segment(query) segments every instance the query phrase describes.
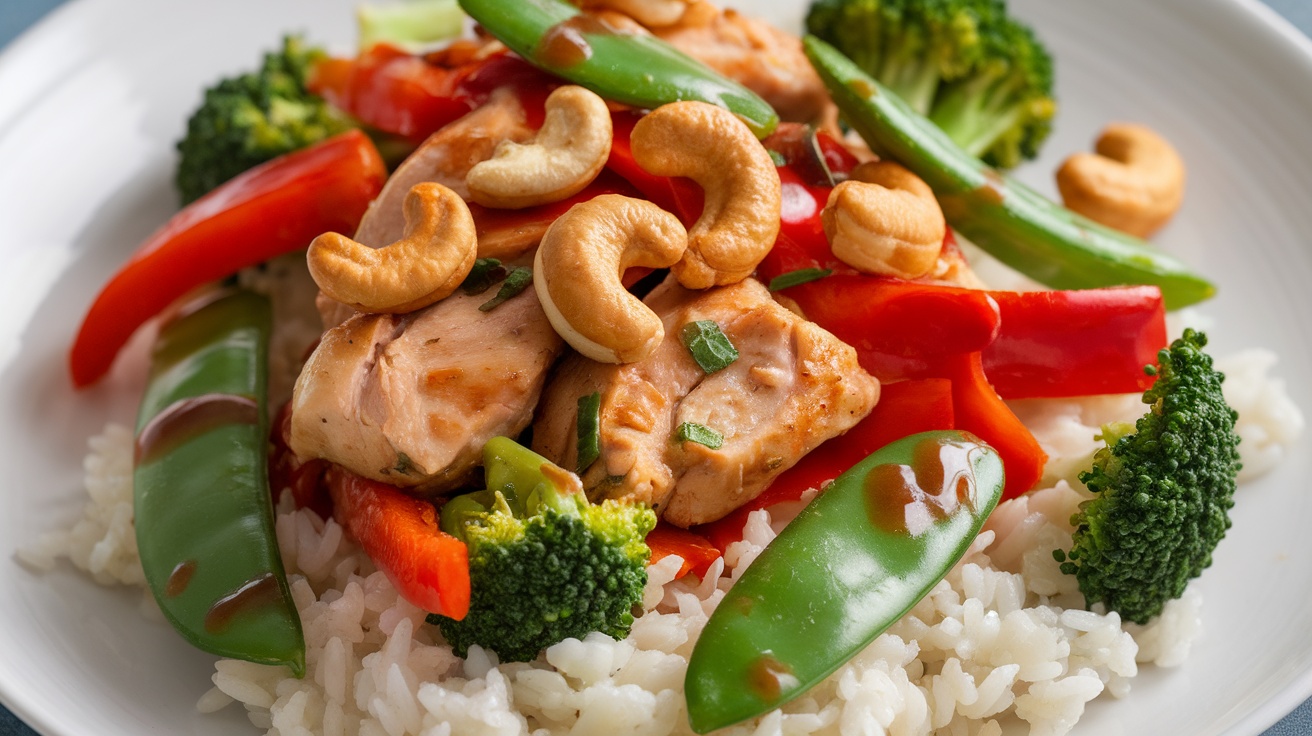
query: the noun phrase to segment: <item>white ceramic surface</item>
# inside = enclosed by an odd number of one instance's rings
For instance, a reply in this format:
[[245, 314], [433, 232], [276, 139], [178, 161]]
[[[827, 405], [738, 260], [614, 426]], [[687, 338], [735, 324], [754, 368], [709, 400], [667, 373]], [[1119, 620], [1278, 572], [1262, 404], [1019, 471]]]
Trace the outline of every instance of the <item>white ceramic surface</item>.
[[[80, 461], [87, 439], [109, 420], [131, 422], [140, 381], [131, 365], [120, 365], [109, 380], [84, 393], [71, 391], [64, 358], [79, 319], [102, 281], [176, 206], [169, 182], [175, 140], [204, 83], [249, 64], [285, 30], [306, 30], [311, 38], [346, 49], [352, 37], [349, 0], [236, 0], [204, 6], [167, 0], [78, 0], [62, 7], [0, 56], [0, 313], [10, 316], [0, 324], [0, 456], [5, 460], [0, 511], [0, 700], [45, 735], [231, 734], [255, 732], [235, 707], [217, 716], [197, 716], [192, 704], [209, 687], [210, 659], [138, 613], [138, 593], [97, 587], [67, 568], [37, 575], [11, 560], [11, 550], [75, 519], [81, 503]], [[1036, 25], [1057, 56], [1061, 113], [1043, 159], [1022, 171], [1031, 184], [1051, 193], [1050, 173], [1065, 153], [1085, 148], [1103, 122], [1120, 119], [1146, 122], [1167, 134], [1181, 149], [1191, 170], [1186, 205], [1159, 242], [1220, 282], [1220, 297], [1204, 306], [1217, 353], [1255, 346], [1277, 347], [1294, 399], [1312, 408], [1312, 291], [1312, 253], [1305, 241], [1312, 228], [1312, 137], [1312, 45], [1254, 0], [1012, 0], [1013, 8]], [[1176, 670], [1144, 670], [1127, 699], [1094, 702], [1076, 735], [1257, 734], [1312, 693], [1312, 559], [1303, 546], [1312, 499], [1303, 489], [1312, 467], [1309, 437], [1277, 472], [1241, 490], [1231, 533], [1201, 581], [1206, 631], [1186, 665]], [[749, 4], [782, 23], [798, 23], [803, 3], [762, 1]]]

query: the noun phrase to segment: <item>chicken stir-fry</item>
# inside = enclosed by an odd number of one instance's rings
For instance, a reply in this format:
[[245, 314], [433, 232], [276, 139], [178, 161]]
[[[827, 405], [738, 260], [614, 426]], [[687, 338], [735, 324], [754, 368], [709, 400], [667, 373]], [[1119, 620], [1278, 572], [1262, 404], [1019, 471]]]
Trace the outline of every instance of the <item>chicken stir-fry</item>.
[[[650, 504], [669, 522], [685, 527], [718, 519], [759, 494], [772, 480], [820, 443], [851, 428], [871, 410], [878, 398], [879, 384], [861, 369], [852, 348], [776, 303], [762, 284], [752, 279], [702, 292], [689, 291], [669, 279], [644, 300], [664, 321], [666, 338], [656, 352], [642, 361], [619, 365], [599, 363], [575, 354], [561, 363], [547, 389], [534, 428], [534, 449], [565, 467], [577, 467], [578, 439], [575, 431], [579, 397], [600, 392], [600, 458], [582, 473], [584, 487], [593, 498], [626, 498]], [[708, 375], [678, 337], [685, 326], [705, 319], [718, 324], [740, 355], [727, 367]], [[676, 429], [686, 423], [708, 427], [721, 435], [724, 443], [716, 449], [692, 441], [676, 442]]]

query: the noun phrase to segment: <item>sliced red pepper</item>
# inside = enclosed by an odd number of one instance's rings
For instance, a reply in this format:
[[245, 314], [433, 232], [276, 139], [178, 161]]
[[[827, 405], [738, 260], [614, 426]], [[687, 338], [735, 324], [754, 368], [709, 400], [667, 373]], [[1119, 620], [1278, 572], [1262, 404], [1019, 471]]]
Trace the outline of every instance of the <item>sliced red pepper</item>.
[[275, 159], [235, 177], [180, 211], [140, 247], [101, 290], [85, 317], [70, 353], [70, 369], [75, 386], [86, 387], [107, 373], [115, 357], [137, 328], [195, 287], [230, 276], [242, 268], [306, 247], [314, 237], [328, 231], [353, 232], [371, 200], [381, 191], [387, 172], [375, 147], [362, 132], [354, 130]]
[[872, 412], [844, 434], [826, 441], [777, 478], [759, 496], [720, 520], [694, 529], [721, 550], [741, 539], [749, 515], [752, 511], [799, 500], [807, 490], [822, 488], [844, 471], [888, 443], [917, 432], [955, 428], [952, 383], [942, 377], [889, 383], [882, 386], [879, 400]]
[[1157, 286], [1131, 286], [1069, 291], [990, 292], [999, 305], [1002, 323], [998, 339], [984, 350], [982, 368], [997, 392], [1005, 398], [1061, 397], [1142, 392], [1152, 385], [1154, 377], [1144, 373], [1143, 366], [1156, 363], [1158, 351], [1167, 345], [1164, 300]]
[[704, 202], [703, 193], [699, 185], [689, 179], [681, 177], [666, 177], [649, 174], [637, 164], [633, 157], [630, 140], [633, 128], [641, 117], [639, 113], [624, 111], [612, 114], [613, 139], [607, 167], [632, 184], [643, 196], [667, 211], [676, 215], [688, 228], [700, 217]]
[[458, 93], [460, 81], [482, 61], [470, 61], [459, 66], [445, 68], [385, 44], [379, 44], [351, 59], [331, 58], [316, 64], [307, 83], [308, 89], [369, 127], [419, 141], [434, 131], [474, 109], [476, 103], [471, 97]]
[[426, 611], [459, 620], [464, 618], [469, 609], [470, 587], [467, 546], [458, 539], [440, 530], [437, 510], [429, 502], [409, 496], [392, 486], [359, 477], [335, 465], [327, 473], [326, 478], [333, 502], [335, 518], [360, 545], [406, 600]]
[[683, 559], [683, 563], [675, 579], [681, 578], [690, 573], [703, 578], [713, 562], [721, 557], [721, 551], [704, 536], [662, 521], [646, 536], [646, 542], [651, 550], [650, 564], [670, 555], [677, 555]]
[[467, 44], [426, 56], [417, 56], [385, 44], [379, 44], [354, 58], [332, 58], [316, 63], [308, 81], [308, 88], [370, 128], [400, 136], [416, 143], [484, 103], [496, 88], [513, 87], [524, 103], [530, 125], [537, 127], [541, 122], [545, 97], [562, 82], [506, 52], [484, 56]]

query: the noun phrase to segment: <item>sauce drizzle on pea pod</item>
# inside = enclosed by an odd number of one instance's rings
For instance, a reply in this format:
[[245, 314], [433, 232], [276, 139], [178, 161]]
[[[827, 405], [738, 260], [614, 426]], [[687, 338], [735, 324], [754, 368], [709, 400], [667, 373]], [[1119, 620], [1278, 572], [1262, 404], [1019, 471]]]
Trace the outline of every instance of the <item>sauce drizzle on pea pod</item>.
[[962, 558], [1000, 497], [1005, 480], [999, 454], [967, 432], [938, 431], [916, 434], [886, 445], [842, 474], [766, 548], [722, 600], [700, 636], [690, 660], [685, 684], [690, 724], [702, 734], [763, 714], [798, 696], [824, 679], [912, 608]]
[[304, 674], [304, 644], [299, 616], [292, 602], [276, 542], [267, 473], [267, 348], [271, 318], [268, 300], [251, 292], [233, 291], [177, 317], [162, 328], [153, 354], [150, 379], [139, 413], [134, 481], [136, 533], [145, 576], [164, 614], [184, 638], [199, 649], [223, 656], [290, 667], [297, 676]]

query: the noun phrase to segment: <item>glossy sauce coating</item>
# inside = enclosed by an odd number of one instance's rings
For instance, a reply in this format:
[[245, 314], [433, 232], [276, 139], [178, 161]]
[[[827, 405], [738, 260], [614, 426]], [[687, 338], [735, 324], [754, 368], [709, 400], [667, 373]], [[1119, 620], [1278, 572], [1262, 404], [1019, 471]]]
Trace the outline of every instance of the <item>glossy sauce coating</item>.
[[883, 464], [875, 466], [867, 475], [864, 482], [868, 514], [872, 524], [878, 528], [915, 537], [921, 535], [937, 521], [945, 520], [964, 504], [972, 511], [976, 511], [976, 493], [971, 454], [978, 451], [978, 445], [959, 443], [940, 437], [926, 437], [915, 446], [912, 464]]
[[226, 394], [213, 393], [180, 400], [170, 405], [143, 427], [136, 440], [135, 453], [135, 464], [140, 465], [146, 464], [167, 454], [173, 449], [220, 426], [231, 424], [258, 425], [261, 421], [261, 410], [256, 401], [249, 397]]

